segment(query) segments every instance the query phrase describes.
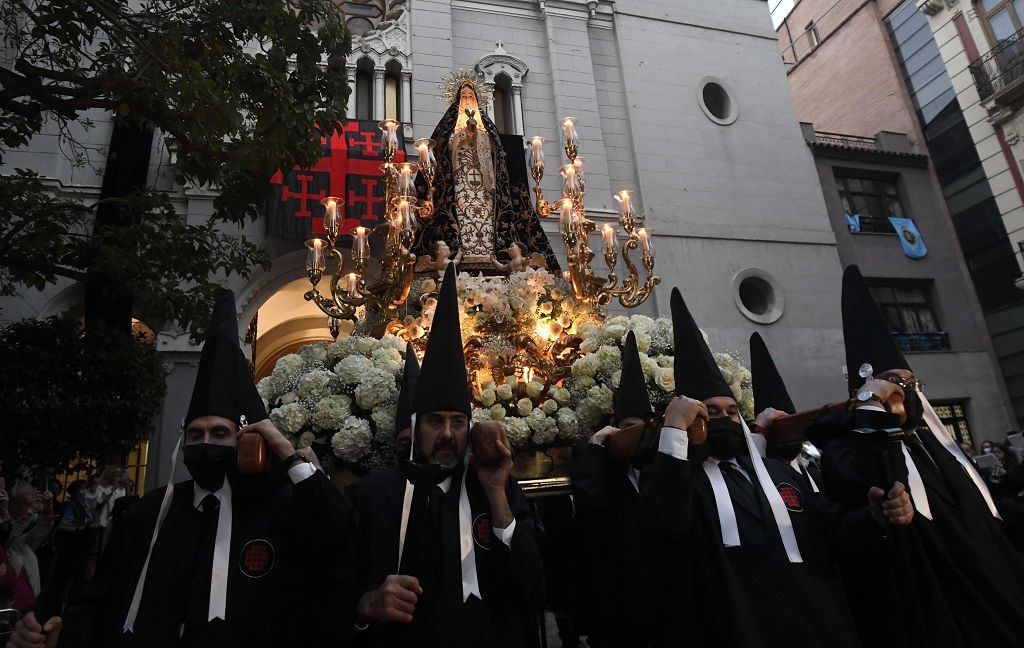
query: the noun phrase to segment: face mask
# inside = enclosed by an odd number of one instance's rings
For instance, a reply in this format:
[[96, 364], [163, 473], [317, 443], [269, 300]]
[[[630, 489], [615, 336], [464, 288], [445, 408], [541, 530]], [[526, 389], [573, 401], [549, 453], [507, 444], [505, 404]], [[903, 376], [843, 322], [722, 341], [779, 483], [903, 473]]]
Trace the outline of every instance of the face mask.
[[203, 443], [183, 446], [183, 461], [197, 485], [212, 491], [220, 488], [225, 477], [237, 467], [237, 456], [235, 447]]
[[921, 426], [923, 422], [923, 403], [916, 389], [910, 388], [904, 389], [904, 408], [907, 419], [902, 427], [906, 430], [914, 430]]
[[714, 458], [726, 460], [731, 459], [738, 455], [744, 455], [748, 454], [741, 424], [734, 421], [730, 417], [712, 418], [707, 424], [707, 447], [709, 455]]

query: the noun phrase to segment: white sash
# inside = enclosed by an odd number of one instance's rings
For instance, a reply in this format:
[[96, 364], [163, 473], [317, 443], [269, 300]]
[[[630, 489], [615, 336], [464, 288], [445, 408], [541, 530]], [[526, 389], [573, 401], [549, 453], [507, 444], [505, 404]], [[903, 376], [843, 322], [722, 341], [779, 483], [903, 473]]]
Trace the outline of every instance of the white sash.
[[[924, 485], [919, 471], [905, 443], [901, 441], [900, 445], [907, 469], [908, 473], [908, 483], [909, 493], [914, 505], [916, 511], [929, 520], [933, 519], [928, 498], [926, 489]], [[890, 483], [886, 488], [892, 487]]]

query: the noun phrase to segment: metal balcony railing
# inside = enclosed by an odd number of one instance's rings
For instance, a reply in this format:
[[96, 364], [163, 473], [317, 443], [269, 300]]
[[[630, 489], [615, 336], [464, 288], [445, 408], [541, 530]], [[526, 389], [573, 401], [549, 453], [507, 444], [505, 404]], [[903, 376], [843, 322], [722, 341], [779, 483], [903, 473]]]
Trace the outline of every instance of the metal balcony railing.
[[993, 49], [969, 65], [970, 70], [982, 101], [1000, 92], [1024, 77], [1024, 28], [1011, 36], [1003, 40]]
[[826, 145], [852, 149], [856, 149], [873, 151], [877, 150], [877, 143], [875, 138], [850, 135], [829, 132], [815, 131], [815, 143], [819, 145]]
[[950, 350], [948, 332], [907, 333], [893, 332], [892, 334], [897, 344], [901, 351], [910, 352], [922, 352]]

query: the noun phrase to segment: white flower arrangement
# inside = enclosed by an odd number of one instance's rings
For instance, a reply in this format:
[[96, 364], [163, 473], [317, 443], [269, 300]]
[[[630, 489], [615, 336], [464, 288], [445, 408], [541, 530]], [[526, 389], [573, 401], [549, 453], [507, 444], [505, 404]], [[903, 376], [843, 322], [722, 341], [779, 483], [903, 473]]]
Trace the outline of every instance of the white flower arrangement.
[[[614, 393], [621, 376], [621, 353], [628, 332], [633, 331], [636, 337], [641, 365], [652, 405], [656, 412], [661, 412], [674, 395], [675, 385], [672, 323], [670, 318], [652, 318], [642, 315], [612, 317], [601, 324], [587, 324], [581, 327], [581, 355], [571, 366], [571, 377], [567, 382], [572, 401], [578, 437], [594, 433], [613, 411]], [[736, 353], [712, 351], [725, 379], [729, 384], [745, 417], [753, 417], [753, 403], [752, 386], [749, 370], [743, 366]]]
[[312, 446], [326, 466], [335, 458], [364, 468], [379, 469], [393, 463], [394, 420], [404, 365], [405, 342], [387, 334], [381, 339], [357, 336], [343, 337], [331, 343], [314, 343], [279, 359], [272, 373], [258, 382], [257, 389], [267, 403], [271, 421], [299, 447]]

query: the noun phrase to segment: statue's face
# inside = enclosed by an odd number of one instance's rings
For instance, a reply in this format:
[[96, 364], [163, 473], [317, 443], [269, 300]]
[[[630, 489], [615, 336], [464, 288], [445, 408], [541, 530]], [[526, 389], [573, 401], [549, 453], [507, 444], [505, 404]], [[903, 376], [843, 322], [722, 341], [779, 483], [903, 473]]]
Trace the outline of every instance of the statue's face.
[[460, 106], [473, 106], [477, 105], [477, 99], [476, 94], [472, 87], [468, 85], [464, 85], [460, 92]]

